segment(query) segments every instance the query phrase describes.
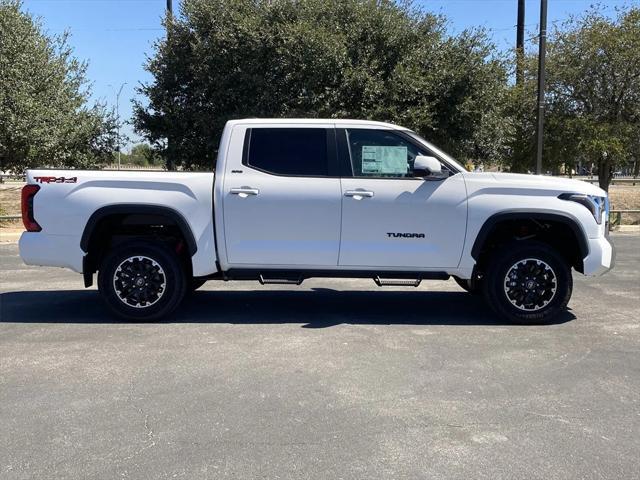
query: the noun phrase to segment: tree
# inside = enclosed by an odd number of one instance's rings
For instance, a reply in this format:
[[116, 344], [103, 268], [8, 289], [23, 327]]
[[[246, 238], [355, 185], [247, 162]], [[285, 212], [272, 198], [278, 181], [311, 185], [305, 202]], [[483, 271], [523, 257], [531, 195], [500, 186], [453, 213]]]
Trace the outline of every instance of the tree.
[[87, 65], [73, 57], [73, 53], [67, 42], [67, 35], [52, 37], [46, 36], [39, 21], [21, 10], [22, 4], [16, 0], [0, 0], [0, 170], [10, 170], [19, 172], [26, 168], [40, 166], [86, 167], [109, 161], [115, 146], [115, 118], [101, 105], [88, 106], [89, 91], [85, 74]]
[[145, 66], [153, 76], [153, 81], [140, 87], [139, 92], [147, 97], [148, 103], [137, 102], [134, 107], [134, 127], [165, 157], [176, 161], [185, 169], [208, 167], [213, 164], [221, 131], [227, 119], [247, 117], [351, 117], [395, 122], [414, 129], [463, 160], [485, 160], [502, 154], [507, 128], [499, 107], [506, 92], [506, 71], [493, 46], [481, 30], [466, 31], [456, 37], [447, 35], [445, 18], [425, 13], [409, 4], [389, 1], [353, 0], [322, 2], [311, 0], [185, 0], [181, 6], [181, 15], [167, 20], [167, 37], [155, 44], [155, 53]]
[[616, 18], [610, 19], [596, 9], [592, 9], [583, 18], [573, 18], [554, 32], [549, 43], [548, 58], [548, 92], [547, 99], [549, 124], [547, 130], [552, 135], [546, 151], [554, 162], [566, 161], [568, 154], [577, 159], [581, 157], [597, 166], [600, 187], [608, 191], [615, 167], [637, 155], [638, 132], [640, 128], [640, 7], [619, 11]]
[[[123, 153], [121, 155], [121, 163], [124, 165], [132, 165], [145, 167], [148, 166], [160, 166], [162, 163], [162, 159], [155, 150], [153, 150], [149, 144], [141, 143], [132, 146], [129, 154]], [[114, 154], [114, 161], [118, 156]]]

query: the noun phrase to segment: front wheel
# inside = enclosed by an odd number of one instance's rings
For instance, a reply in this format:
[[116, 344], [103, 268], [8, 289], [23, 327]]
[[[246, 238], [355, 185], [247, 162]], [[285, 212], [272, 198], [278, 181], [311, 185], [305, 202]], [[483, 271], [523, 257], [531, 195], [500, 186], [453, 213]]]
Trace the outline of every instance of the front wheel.
[[185, 295], [186, 285], [185, 274], [177, 254], [163, 244], [150, 241], [133, 241], [122, 244], [107, 255], [102, 262], [98, 276], [98, 288], [106, 304], [113, 313], [127, 320], [136, 321], [147, 321], [156, 320], [168, 315], [175, 310]]
[[527, 242], [516, 242], [504, 247], [491, 258], [483, 286], [483, 293], [488, 303], [499, 315], [513, 323], [530, 324], [542, 324], [551, 322], [566, 308], [572, 293], [572, 278], [570, 266], [556, 251], [544, 243], [531, 241]]

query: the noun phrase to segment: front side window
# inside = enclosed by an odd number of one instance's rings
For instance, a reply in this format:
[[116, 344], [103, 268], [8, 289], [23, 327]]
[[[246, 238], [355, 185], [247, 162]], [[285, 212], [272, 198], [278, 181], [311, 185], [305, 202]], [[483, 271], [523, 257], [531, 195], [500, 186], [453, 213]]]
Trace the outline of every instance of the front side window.
[[347, 140], [353, 171], [354, 177], [363, 177], [400, 178], [413, 177], [413, 164], [417, 155], [429, 155], [426, 149], [422, 150], [393, 132], [386, 130], [347, 129]]
[[279, 175], [310, 176], [328, 176], [327, 131], [323, 128], [254, 128], [247, 131], [248, 139], [245, 155], [247, 165], [262, 171]]

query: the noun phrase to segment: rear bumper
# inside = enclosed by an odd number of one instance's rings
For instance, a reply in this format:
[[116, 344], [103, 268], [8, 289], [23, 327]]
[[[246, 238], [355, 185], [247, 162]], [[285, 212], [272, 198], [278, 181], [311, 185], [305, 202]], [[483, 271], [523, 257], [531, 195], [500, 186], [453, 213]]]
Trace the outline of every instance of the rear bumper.
[[588, 239], [589, 253], [583, 260], [584, 274], [590, 276], [597, 276], [602, 275], [610, 270], [614, 266], [615, 258], [615, 248], [608, 237], [592, 238]]
[[25, 264], [30, 265], [51, 266], [69, 268], [74, 271], [80, 273], [82, 272], [82, 261], [84, 254], [80, 247], [80, 238], [76, 236], [64, 235], [51, 235], [40, 232], [24, 232], [21, 236], [19, 242], [19, 252], [21, 257]]

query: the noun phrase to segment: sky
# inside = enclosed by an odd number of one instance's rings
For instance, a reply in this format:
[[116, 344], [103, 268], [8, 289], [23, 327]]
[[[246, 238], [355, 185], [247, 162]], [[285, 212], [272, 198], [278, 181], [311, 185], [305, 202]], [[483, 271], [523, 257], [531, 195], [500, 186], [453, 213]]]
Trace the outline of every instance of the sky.
[[[59, 34], [67, 31], [71, 34], [70, 43], [74, 48], [76, 57], [89, 62], [87, 76], [92, 85], [93, 100], [105, 102], [115, 108], [117, 92], [124, 83], [119, 103], [120, 118], [124, 121], [131, 119], [133, 98], [139, 98], [135, 90], [136, 86], [151, 80], [150, 74], [143, 69], [146, 57], [153, 54], [153, 42], [164, 35], [161, 21], [167, 0], [24, 0], [24, 8], [40, 18], [46, 33]], [[485, 26], [499, 47], [505, 49], [515, 44], [515, 26], [517, 15], [517, 0], [418, 0], [414, 2], [429, 11], [443, 14], [448, 18], [451, 33], [457, 33], [469, 27]], [[548, 0], [548, 23], [560, 22], [572, 15], [580, 15], [594, 3], [598, 3], [613, 15], [616, 7], [640, 4], [640, 0]], [[534, 36], [539, 20], [540, 0], [526, 0], [526, 27], [530, 36]], [[134, 142], [140, 141], [130, 125], [125, 125], [121, 131]], [[178, 11], [181, 0], [173, 0], [174, 11]]]

